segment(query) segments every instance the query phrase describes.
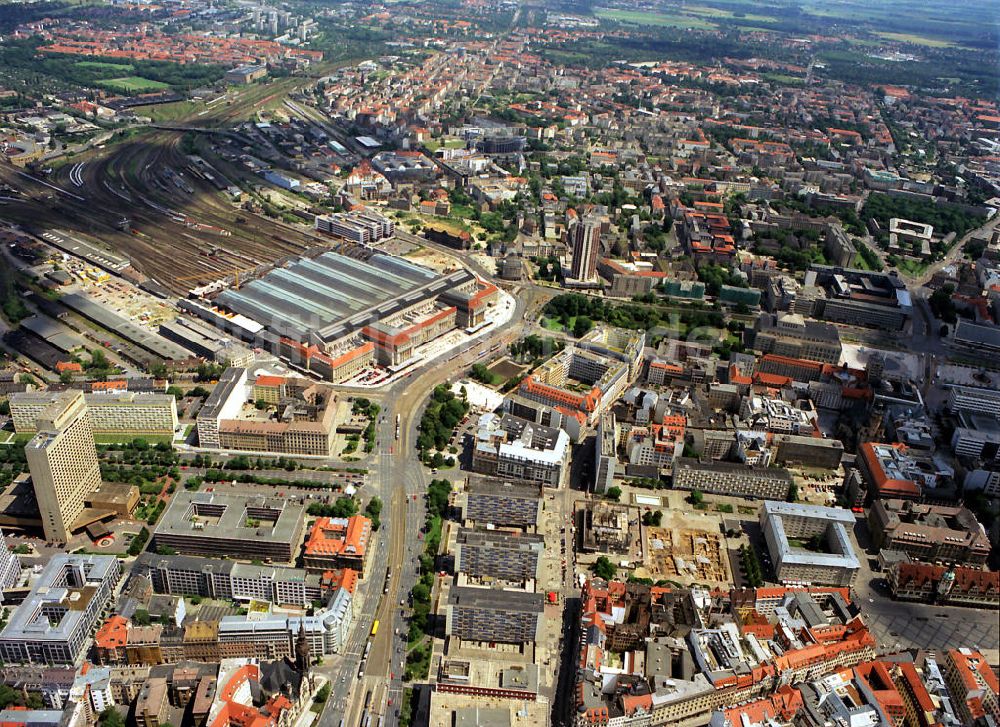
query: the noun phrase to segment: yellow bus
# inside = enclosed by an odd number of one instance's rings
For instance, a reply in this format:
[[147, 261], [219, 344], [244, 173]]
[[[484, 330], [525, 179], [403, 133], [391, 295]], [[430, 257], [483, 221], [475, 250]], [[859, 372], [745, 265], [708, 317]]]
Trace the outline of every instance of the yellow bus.
[[370, 636], [373, 637], [376, 635], [379, 627], [379, 620], [376, 619], [373, 623], [371, 630]]

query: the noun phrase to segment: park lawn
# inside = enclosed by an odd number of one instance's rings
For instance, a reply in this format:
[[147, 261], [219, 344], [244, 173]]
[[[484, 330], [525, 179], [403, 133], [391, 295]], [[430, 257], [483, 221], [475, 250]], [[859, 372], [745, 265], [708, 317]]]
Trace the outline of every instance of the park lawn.
[[96, 61], [81, 61], [73, 64], [78, 68], [91, 71], [106, 72], [110, 75], [120, 76], [122, 74], [131, 74], [134, 70], [134, 66], [130, 64], [120, 64]]
[[543, 328], [555, 332], [563, 332], [565, 329], [559, 320], [553, 318], [543, 317], [540, 323]]
[[661, 14], [642, 11], [625, 10], [608, 8], [598, 8], [593, 11], [595, 16], [603, 20], [611, 20], [631, 24], [653, 26], [699, 29], [714, 29], [716, 25], [701, 18], [690, 16]]
[[126, 93], [140, 93], [158, 91], [170, 88], [168, 84], [138, 76], [127, 76], [123, 77], [103, 80], [97, 84], [109, 89]]
[[805, 81], [803, 78], [779, 73], [764, 73], [762, 77], [766, 80], [788, 86], [800, 86], [804, 85]]
[[455, 218], [464, 220], [467, 219], [473, 219], [475, 211], [471, 205], [452, 204], [451, 209], [451, 216]]
[[929, 267], [929, 263], [927, 263], [907, 258], [900, 261], [898, 265], [896, 266], [899, 271], [911, 277], [916, 277], [922, 274]]

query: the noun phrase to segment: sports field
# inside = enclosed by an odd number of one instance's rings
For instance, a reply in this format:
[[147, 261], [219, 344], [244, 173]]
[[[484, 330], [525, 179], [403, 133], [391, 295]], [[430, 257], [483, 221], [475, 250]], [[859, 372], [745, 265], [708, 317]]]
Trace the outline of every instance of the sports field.
[[169, 88], [168, 84], [137, 76], [125, 76], [127, 77], [114, 78], [103, 80], [98, 84], [111, 90], [127, 93], [139, 93], [160, 91]]

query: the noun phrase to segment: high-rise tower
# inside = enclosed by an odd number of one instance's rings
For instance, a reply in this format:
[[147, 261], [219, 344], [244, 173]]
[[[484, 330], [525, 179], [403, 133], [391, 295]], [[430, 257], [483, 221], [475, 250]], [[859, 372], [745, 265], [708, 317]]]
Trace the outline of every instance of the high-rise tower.
[[83, 393], [79, 391], [65, 391], [38, 415], [38, 432], [26, 446], [25, 450], [46, 539], [67, 543], [74, 524], [83, 511], [85, 498], [101, 486], [101, 477], [93, 433]]

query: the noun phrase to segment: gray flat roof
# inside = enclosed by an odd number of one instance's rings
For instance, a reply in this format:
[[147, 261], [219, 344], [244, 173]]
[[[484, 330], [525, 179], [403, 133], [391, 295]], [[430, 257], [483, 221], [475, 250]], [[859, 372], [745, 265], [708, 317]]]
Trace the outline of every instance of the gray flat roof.
[[428, 292], [436, 294], [435, 286], [445, 283], [442, 290], [451, 286], [452, 275], [444, 276], [403, 259], [379, 253], [363, 260], [333, 252], [325, 252], [315, 257], [300, 257], [245, 284], [240, 290], [228, 289], [216, 296], [215, 303], [251, 318], [275, 331], [296, 335], [303, 340], [308, 333], [322, 331], [323, 339], [330, 340], [326, 330], [336, 331], [339, 323], [362, 316], [361, 325], [373, 322], [371, 312], [385, 315], [401, 308], [394, 307], [386, 313], [382, 310], [385, 305], [395, 301], [416, 302]]
[[521, 550], [534, 549], [539, 550], [544, 547], [544, 537], [536, 534], [469, 528], [462, 528], [458, 529], [457, 540], [458, 544], [481, 545], [509, 550]]
[[71, 309], [107, 330], [164, 359], [186, 359], [190, 354], [184, 349], [156, 334], [136, 325], [102, 305], [79, 293], [70, 293], [59, 298], [59, 303]]
[[198, 418], [217, 418], [228, 399], [229, 399], [246, 369], [237, 367], [230, 367], [225, 370], [211, 393], [198, 413]]
[[[107, 578], [116, 560], [115, 556], [58, 554], [47, 563], [25, 600], [15, 609], [7, 625], [0, 635], [0, 640], [35, 640], [58, 641], [67, 640], [79, 625], [85, 613], [86, 599], [94, 597], [93, 588]], [[84, 585], [77, 587], [65, 585], [66, 581], [64, 576], [67, 570], [78, 565], [85, 571]], [[61, 618], [55, 623], [42, 614], [47, 605], [59, 605], [66, 609]]]
[[537, 613], [541, 613], [544, 608], [544, 597], [542, 593], [531, 593], [520, 591], [456, 586], [451, 588], [448, 598], [448, 605], [464, 606], [481, 609]]
[[954, 334], [955, 340], [961, 343], [979, 345], [993, 349], [1000, 349], [1000, 327], [996, 326], [979, 324], [959, 317]]
[[[296, 536], [297, 529], [305, 513], [305, 507], [293, 501], [281, 498], [269, 498], [258, 495], [225, 494], [214, 492], [177, 492], [164, 513], [154, 535], [178, 535], [195, 538], [200, 537], [266, 541], [288, 543]], [[253, 508], [255, 512], [268, 512], [274, 516], [273, 521], [261, 516], [248, 515], [248, 508]], [[253, 525], [246, 524], [254, 521], [259, 524]]]

